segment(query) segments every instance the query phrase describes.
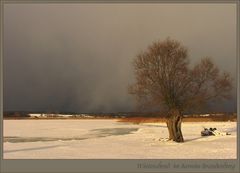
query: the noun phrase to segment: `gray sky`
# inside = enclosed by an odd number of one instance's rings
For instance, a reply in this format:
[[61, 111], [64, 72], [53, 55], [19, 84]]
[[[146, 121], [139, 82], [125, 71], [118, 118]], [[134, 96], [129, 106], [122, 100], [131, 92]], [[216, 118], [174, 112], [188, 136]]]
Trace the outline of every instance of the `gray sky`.
[[[127, 86], [133, 83], [134, 79], [132, 66], [131, 62], [136, 55], [154, 41], [164, 39], [169, 36], [182, 42], [189, 50], [191, 62], [198, 62], [203, 56], [210, 56], [220, 68], [231, 73], [236, 80], [236, 5], [232, 4], [106, 4], [101, 4], [9, 4], [4, 6], [4, 110], [56, 111], [99, 112], [119, 112], [134, 111], [134, 99], [127, 92]], [[233, 92], [233, 98], [217, 108], [228, 111], [236, 111], [236, 87]]]

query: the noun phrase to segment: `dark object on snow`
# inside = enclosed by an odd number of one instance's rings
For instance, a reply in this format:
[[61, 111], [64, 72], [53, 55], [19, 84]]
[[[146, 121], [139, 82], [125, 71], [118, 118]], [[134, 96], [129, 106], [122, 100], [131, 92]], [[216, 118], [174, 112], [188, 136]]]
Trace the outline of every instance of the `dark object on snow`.
[[231, 135], [230, 133], [226, 132], [220, 132], [215, 128], [208, 128], [210, 129], [204, 128], [203, 132], [202, 130], [201, 132], [201, 136], [218, 136]]
[[208, 129], [206, 128], [205, 127], [203, 131], [201, 131], [201, 136], [210, 136], [214, 135], [213, 131], [215, 131], [211, 128]]

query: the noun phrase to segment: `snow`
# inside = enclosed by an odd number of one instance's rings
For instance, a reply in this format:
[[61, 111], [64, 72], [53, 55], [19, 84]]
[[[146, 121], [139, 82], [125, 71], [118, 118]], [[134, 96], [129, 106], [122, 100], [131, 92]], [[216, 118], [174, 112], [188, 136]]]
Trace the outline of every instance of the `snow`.
[[93, 118], [95, 117], [85, 114], [79, 114], [77, 115], [73, 114], [75, 115], [71, 114], [41, 114], [33, 113], [28, 115], [31, 117], [62, 117], [66, 118], [73, 117], [80, 117], [89, 118]]
[[205, 117], [207, 117], [211, 115], [209, 114], [200, 114], [200, 116]]
[[29, 114], [31, 118], [32, 117], [41, 117], [46, 115], [44, 114]]
[[[203, 117], [207, 117], [211, 115], [209, 114], [197, 114], [195, 115], [190, 115], [192, 116], [197, 117], [198, 116]], [[188, 117], [189, 115], [184, 115], [184, 117]], [[214, 115], [219, 115], [217, 114], [211, 114]]]
[[[182, 129], [185, 141], [184, 143], [177, 143], [165, 140], [168, 136], [167, 128], [165, 123], [153, 123], [135, 124], [118, 122], [115, 120], [98, 120], [94, 119], [90, 120], [71, 120], [67, 119], [65, 120], [4, 120], [4, 159], [236, 159], [237, 155], [237, 139], [236, 135], [237, 127], [237, 122], [186, 122], [182, 124]], [[200, 133], [203, 127], [214, 127], [223, 132], [230, 132], [232, 135], [222, 136], [212, 136], [202, 137]]]

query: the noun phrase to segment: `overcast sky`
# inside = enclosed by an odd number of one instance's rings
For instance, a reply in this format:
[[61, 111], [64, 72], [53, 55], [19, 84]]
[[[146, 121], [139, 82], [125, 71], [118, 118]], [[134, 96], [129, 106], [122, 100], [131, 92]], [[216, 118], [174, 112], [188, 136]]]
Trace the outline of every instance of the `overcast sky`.
[[[135, 110], [134, 98], [127, 93], [127, 88], [134, 80], [131, 62], [140, 51], [144, 51], [148, 45], [157, 40], [162, 40], [169, 36], [182, 42], [184, 46], [188, 47], [190, 58], [193, 63], [205, 56], [210, 56], [221, 69], [230, 72], [236, 81], [236, 5], [232, 4], [117, 4], [104, 4], [4, 4], [4, 110], [51, 111], [94, 112], [126, 112]], [[233, 92], [233, 98], [217, 108], [226, 111], [236, 111], [236, 87]]]

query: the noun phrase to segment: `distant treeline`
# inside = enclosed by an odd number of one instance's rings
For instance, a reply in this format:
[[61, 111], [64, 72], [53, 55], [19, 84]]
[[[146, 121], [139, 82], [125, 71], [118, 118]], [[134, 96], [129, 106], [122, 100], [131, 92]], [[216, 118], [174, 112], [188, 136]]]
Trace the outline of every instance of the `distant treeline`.
[[91, 116], [104, 117], [136, 117], [134, 116], [143, 117], [147, 116], [151, 117], [155, 117], [164, 116], [164, 115], [159, 113], [153, 112], [127, 112], [121, 113], [123, 112], [117, 113], [85, 113], [67, 112], [37, 112], [19, 111], [4, 111], [3, 113], [4, 117], [30, 117], [29, 113], [30, 114], [42, 114], [51, 115], [55, 115], [57, 116], [58, 114], [73, 115], [73, 116], [76, 115], [83, 114]]
[[13, 111], [6, 111], [4, 112], [3, 113], [3, 117], [14, 117], [19, 118], [24, 117], [22, 118], [26, 117], [24, 118], [29, 117], [30, 117], [29, 112], [21, 111], [17, 112]]
[[[63, 112], [36, 112], [18, 111], [4, 111], [3, 114], [4, 118], [27, 118], [31, 116], [28, 114], [44, 114], [55, 115], [57, 116], [58, 114], [73, 115], [74, 118], [75, 116], [76, 115], [83, 114], [94, 117], [115, 118], [122, 118], [141, 117], [148, 117], [155, 118], [159, 117], [164, 118], [166, 117], [166, 114], [157, 112], [129, 112], [109, 113], [83, 113]], [[225, 117], [229, 117], [236, 118], [238, 114], [229, 112], [222, 113], [218, 113], [214, 112], [216, 113], [207, 113], [189, 114], [185, 114], [184, 117], [192, 118], [197, 117], [216, 117], [221, 119]]]

